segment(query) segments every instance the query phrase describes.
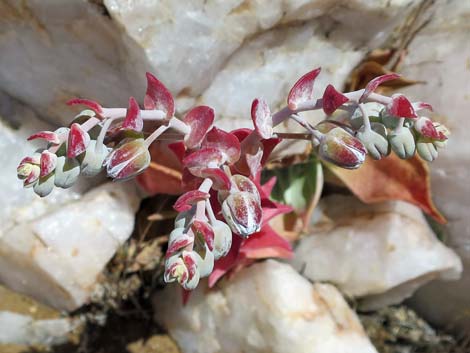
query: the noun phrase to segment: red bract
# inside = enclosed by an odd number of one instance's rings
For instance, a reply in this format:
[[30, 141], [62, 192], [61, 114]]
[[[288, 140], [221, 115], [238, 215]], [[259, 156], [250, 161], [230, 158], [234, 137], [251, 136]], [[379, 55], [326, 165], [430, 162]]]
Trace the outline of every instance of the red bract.
[[76, 98], [68, 101], [67, 104], [68, 105], [72, 106], [77, 105], [83, 105], [89, 108], [99, 115], [100, 116], [102, 116], [103, 111], [103, 107], [98, 103], [92, 100], [86, 99]]
[[163, 111], [168, 119], [174, 115], [175, 109], [174, 100], [171, 94], [167, 88], [152, 74], [147, 72], [146, 74], [147, 80], [147, 89], [146, 94], [144, 98], [144, 105], [145, 109], [154, 110], [159, 110]]
[[308, 101], [313, 99], [313, 94], [314, 82], [316, 78], [319, 74], [322, 68], [317, 68], [301, 77], [294, 85], [290, 91], [288, 97], [287, 101], [289, 109], [296, 110], [300, 104]]
[[191, 224], [191, 229], [196, 237], [196, 239], [201, 236], [210, 251], [214, 250], [214, 232], [211, 226], [206, 222], [205, 222], [195, 219]]
[[55, 144], [59, 144], [60, 142], [60, 140], [58, 136], [55, 132], [47, 131], [43, 131], [33, 134], [26, 139], [29, 141], [37, 139], [41, 139], [45, 140], [50, 143]]
[[224, 131], [224, 130], [213, 127], [206, 135], [202, 143], [202, 148], [213, 148], [217, 149], [221, 152], [226, 156], [226, 161], [231, 164], [237, 161], [240, 157], [241, 150], [239, 141], [236, 136], [231, 133]]
[[140, 109], [138, 103], [134, 97], [130, 97], [129, 102], [129, 108], [128, 106], [126, 117], [122, 125], [123, 128], [133, 130], [137, 132], [138, 132], [142, 131], [144, 123], [142, 118], [141, 116]]
[[76, 123], [73, 123], [70, 128], [68, 139], [67, 152], [67, 158], [74, 158], [76, 157], [85, 151], [90, 141], [90, 138], [87, 132], [83, 131], [80, 125]]
[[41, 153], [40, 162], [40, 176], [41, 178], [46, 176], [53, 172], [56, 167], [57, 161], [57, 156], [49, 151], [46, 150]]
[[271, 138], [273, 133], [273, 125], [271, 113], [269, 107], [267, 103], [264, 99], [255, 99], [252, 104], [251, 111], [251, 115], [255, 129], [257, 133], [261, 138], [266, 139]]
[[339, 92], [330, 84], [326, 88], [324, 92], [323, 99], [323, 109], [325, 113], [325, 114], [329, 115], [333, 114], [336, 110], [338, 108], [345, 103], [349, 101], [349, 99], [341, 93]]
[[387, 74], [380, 76], [379, 76], [371, 80], [366, 86], [362, 95], [359, 100], [360, 102], [364, 102], [369, 96], [372, 93], [378, 88], [378, 86], [385, 82], [396, 79], [400, 77], [400, 75], [395, 73], [389, 73], [391, 74]]
[[414, 127], [423, 137], [439, 141], [443, 141], [447, 140], [447, 138], [443, 132], [437, 130], [433, 122], [428, 118], [424, 117], [421, 117], [415, 121]]
[[186, 234], [182, 228], [180, 228], [172, 231], [169, 241], [168, 246], [165, 257], [168, 258], [180, 251], [184, 248], [188, 246], [193, 243], [193, 238]]
[[185, 138], [185, 143], [188, 148], [194, 148], [199, 146], [204, 138], [207, 132], [213, 123], [215, 114], [213, 109], [207, 106], [199, 106], [190, 110], [185, 116], [183, 120], [186, 124], [190, 126], [191, 130], [189, 134]]
[[177, 212], [181, 212], [189, 210], [194, 205], [199, 201], [208, 199], [209, 198], [209, 194], [208, 193], [197, 190], [193, 190], [185, 193], [178, 198], [173, 207]]
[[387, 106], [387, 110], [390, 115], [401, 118], [417, 118], [417, 115], [411, 103], [404, 95], [400, 94], [396, 94], [391, 97], [392, 99], [391, 103]]

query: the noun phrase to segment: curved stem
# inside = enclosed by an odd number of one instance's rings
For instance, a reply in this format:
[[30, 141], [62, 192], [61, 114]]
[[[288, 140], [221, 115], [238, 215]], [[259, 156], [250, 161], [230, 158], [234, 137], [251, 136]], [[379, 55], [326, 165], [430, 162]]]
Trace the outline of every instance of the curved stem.
[[371, 130], [371, 125], [367, 111], [365, 106], [363, 103], [359, 103], [358, 106], [360, 110], [363, 117], [364, 128], [366, 132]]

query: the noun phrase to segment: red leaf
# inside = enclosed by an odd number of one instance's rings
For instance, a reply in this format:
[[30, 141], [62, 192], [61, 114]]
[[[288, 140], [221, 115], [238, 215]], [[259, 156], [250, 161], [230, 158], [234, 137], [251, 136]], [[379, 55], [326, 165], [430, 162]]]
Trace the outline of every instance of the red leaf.
[[67, 158], [74, 158], [76, 157], [85, 151], [90, 141], [90, 138], [87, 132], [83, 131], [80, 125], [76, 123], [73, 123], [70, 128], [68, 139], [67, 154]]
[[274, 231], [269, 225], [265, 225], [260, 232], [254, 234], [244, 242], [240, 249], [240, 253], [244, 255], [246, 258], [253, 259], [260, 259], [272, 257], [278, 258], [291, 259], [293, 256], [292, 248], [289, 242]]
[[329, 165], [329, 167], [338, 178], [360, 199], [366, 203], [372, 203], [393, 200], [400, 200], [412, 203], [420, 208], [440, 223], [445, 223], [446, 221], [436, 208], [432, 201], [430, 187], [430, 180], [428, 168], [425, 162], [416, 156], [404, 161], [394, 154], [392, 154], [387, 157], [380, 160], [372, 160], [368, 157], [361, 168], [353, 171]]
[[214, 250], [214, 233], [212, 227], [206, 222], [201, 221], [197, 220], [193, 220], [191, 224], [191, 228], [193, 232], [196, 236], [199, 234], [202, 236], [210, 251]]
[[273, 124], [271, 114], [269, 107], [267, 103], [264, 99], [255, 99], [252, 104], [251, 111], [251, 115], [255, 129], [259, 136], [264, 139], [267, 139], [271, 137], [273, 132]]
[[42, 139], [53, 144], [58, 144], [61, 142], [58, 136], [55, 132], [47, 131], [40, 131], [42, 132], [38, 132], [29, 136], [27, 140], [29, 141], [37, 139]]
[[168, 144], [168, 148], [172, 151], [181, 163], [182, 163], [183, 160], [186, 152], [186, 148], [184, 142], [180, 141], [176, 141], [178, 142], [175, 142]]
[[142, 131], [144, 123], [142, 118], [141, 115], [139, 106], [137, 102], [134, 97], [130, 97], [129, 102], [129, 107], [128, 107], [125, 120], [123, 122], [122, 127], [126, 129], [130, 129], [138, 132]]
[[151, 110], [159, 110], [163, 111], [168, 119], [174, 115], [175, 109], [174, 100], [171, 93], [169, 91], [155, 76], [148, 72], [146, 73], [147, 81], [147, 89], [146, 94], [144, 98], [144, 108]]
[[190, 110], [184, 117], [183, 121], [191, 127], [191, 131], [185, 138], [185, 143], [188, 148], [194, 148], [200, 145], [206, 134], [209, 129], [213, 123], [214, 119], [214, 110], [207, 106], [199, 106]]
[[393, 116], [401, 118], [417, 118], [417, 115], [411, 103], [404, 95], [400, 94], [396, 94], [391, 97], [392, 101], [387, 107], [388, 113]]
[[329, 115], [333, 114], [336, 109], [345, 103], [349, 101], [349, 100], [346, 96], [339, 92], [330, 84], [326, 88], [324, 92], [323, 99], [323, 109], [325, 113], [325, 114]]
[[173, 207], [176, 211], [181, 212], [191, 209], [192, 205], [196, 204], [198, 201], [205, 200], [209, 198], [209, 194], [198, 190], [193, 190], [188, 192], [187, 192], [179, 197], [176, 201]]
[[379, 76], [371, 80], [366, 86], [364, 92], [358, 101], [362, 102], [366, 100], [370, 94], [376, 90], [378, 86], [387, 81], [393, 80], [399, 78], [400, 76], [399, 74], [393, 73], [389, 73], [391, 74], [387, 74]]
[[199, 175], [201, 177], [206, 178], [210, 178], [213, 182], [212, 188], [216, 190], [229, 190], [231, 185], [230, 179], [224, 171], [219, 168], [205, 168], [200, 170]]
[[227, 162], [231, 164], [237, 161], [240, 157], [241, 150], [239, 141], [235, 135], [233, 134], [217, 128], [218, 127], [213, 127], [206, 135], [204, 140], [202, 143], [202, 147], [209, 148], [215, 148], [222, 152], [227, 158]]
[[290, 91], [288, 97], [287, 101], [289, 109], [294, 110], [298, 108], [299, 104], [306, 102], [313, 99], [313, 94], [314, 82], [316, 78], [319, 74], [322, 68], [317, 68], [301, 77], [294, 85]]
[[66, 104], [70, 106], [79, 105], [83, 105], [89, 108], [94, 111], [96, 112], [100, 117], [103, 112], [103, 107], [98, 103], [92, 100], [86, 99], [76, 98], [68, 101]]
[[47, 150], [46, 150], [41, 153], [40, 162], [40, 176], [41, 178], [46, 176], [53, 172], [56, 167], [57, 161], [57, 156]]

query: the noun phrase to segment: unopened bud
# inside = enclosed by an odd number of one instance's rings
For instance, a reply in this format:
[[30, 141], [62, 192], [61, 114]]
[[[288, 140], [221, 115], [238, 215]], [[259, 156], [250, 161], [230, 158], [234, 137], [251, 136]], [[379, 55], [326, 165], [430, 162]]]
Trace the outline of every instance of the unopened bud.
[[80, 174], [80, 165], [78, 161], [74, 158], [72, 159], [65, 156], [61, 156], [57, 158], [57, 162], [55, 170], [55, 176], [54, 180], [55, 186], [63, 188], [68, 188], [72, 186], [77, 180]]
[[357, 168], [364, 162], [367, 151], [361, 141], [350, 134], [340, 127], [336, 127], [324, 134], [319, 146], [319, 155], [322, 159], [344, 168], [351, 169]]
[[402, 159], [407, 159], [412, 157], [415, 153], [416, 147], [414, 137], [410, 129], [404, 127], [398, 130], [394, 130], [388, 137], [392, 150]]
[[235, 234], [236, 233], [245, 238], [254, 233], [258, 232], [261, 228], [262, 216], [262, 209], [259, 201], [256, 196], [249, 192], [234, 192], [227, 197], [223, 203], [222, 210], [223, 215], [227, 223]]
[[129, 179], [141, 173], [150, 165], [151, 157], [143, 139], [134, 139], [136, 140], [125, 141], [122, 143], [110, 153], [105, 162], [108, 176], [117, 180], [124, 180]]

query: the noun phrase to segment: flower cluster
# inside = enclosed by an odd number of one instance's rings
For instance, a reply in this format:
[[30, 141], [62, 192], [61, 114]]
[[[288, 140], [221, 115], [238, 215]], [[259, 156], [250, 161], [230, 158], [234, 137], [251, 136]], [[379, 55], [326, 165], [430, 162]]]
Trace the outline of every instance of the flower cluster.
[[[368, 154], [375, 159], [379, 159], [393, 151], [401, 158], [409, 158], [417, 152], [424, 160], [433, 161], [437, 156], [437, 148], [444, 147], [449, 134], [445, 127], [419, 115], [422, 110], [433, 110], [428, 103], [412, 102], [404, 95], [398, 94], [388, 97], [374, 92], [382, 82], [398, 78], [396, 74], [383, 75], [369, 82], [365, 89], [342, 94], [331, 85], [327, 86], [321, 98], [314, 99], [314, 81], [320, 73], [319, 67], [301, 77], [290, 90], [286, 107], [272, 114], [266, 99], [258, 98], [252, 102], [251, 113], [254, 128], [226, 131], [214, 126], [215, 111], [207, 106], [198, 106], [191, 109], [180, 119], [176, 117], [174, 99], [166, 87], [151, 74], [147, 74], [147, 88], [142, 110], [135, 98], [130, 97], [128, 108], [105, 108], [93, 101], [75, 98], [69, 104], [80, 104], [89, 108], [79, 114], [68, 128], [36, 133], [28, 139], [43, 139], [47, 145], [20, 162], [17, 172], [25, 187], [32, 187], [39, 196], [47, 196], [55, 187], [67, 188], [74, 184], [79, 175], [94, 176], [104, 170], [113, 180], [125, 180], [133, 177], [147, 168], [152, 161], [147, 148], [157, 139], [172, 140], [170, 147], [184, 167], [182, 181], [186, 193], [180, 196], [173, 207], [178, 213], [174, 229], [170, 234], [165, 264], [165, 282], [177, 281], [187, 290], [195, 289], [201, 277], [210, 276], [214, 269], [220, 270], [209, 281], [213, 283], [238, 261], [248, 262], [255, 258], [260, 237], [268, 238], [277, 244], [280, 253], [290, 253], [289, 247], [269, 226], [267, 221], [275, 215], [288, 211], [269, 199], [269, 187], [260, 185], [259, 176], [262, 168], [273, 148], [283, 139], [306, 139], [311, 141], [315, 152], [323, 160], [348, 169], [359, 168]], [[305, 133], [279, 133], [273, 129], [288, 118], [305, 128]], [[329, 118], [314, 126], [301, 116], [302, 112], [321, 109]]]

